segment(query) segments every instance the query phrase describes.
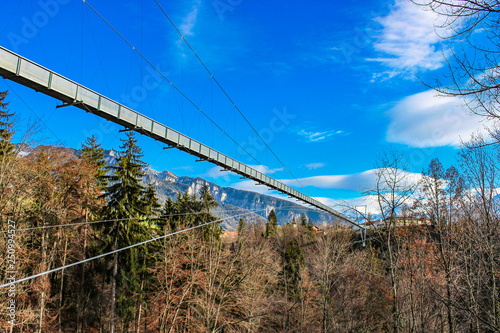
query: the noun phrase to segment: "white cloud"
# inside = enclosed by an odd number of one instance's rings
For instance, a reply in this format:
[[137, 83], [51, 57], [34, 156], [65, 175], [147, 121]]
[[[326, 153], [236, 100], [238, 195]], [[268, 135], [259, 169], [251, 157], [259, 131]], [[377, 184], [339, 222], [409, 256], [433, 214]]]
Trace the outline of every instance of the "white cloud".
[[283, 170], [283, 168], [279, 168], [271, 169], [269, 167], [262, 165], [247, 165], [250, 167], [262, 173], [267, 174], [273, 174], [275, 173]]
[[185, 16], [180, 26], [179, 25], [179, 29], [184, 36], [191, 36], [195, 33], [193, 31], [196, 23], [199, 9], [201, 2], [200, 0], [196, 0], [193, 5], [192, 9], [187, 16]]
[[[371, 58], [366, 60], [380, 62], [394, 70], [383, 73], [387, 76], [392, 77], [398, 74], [408, 72], [414, 73], [418, 70], [434, 70], [442, 67], [444, 59], [438, 46], [441, 38], [435, 33], [434, 24], [438, 18], [437, 14], [430, 11], [426, 11], [421, 7], [407, 0], [397, 0], [391, 11], [387, 16], [377, 18], [376, 21], [382, 25], [382, 30], [378, 39], [374, 44], [375, 50], [380, 52], [383, 56], [376, 58]], [[378, 73], [374, 77], [382, 75]]]
[[260, 185], [256, 185], [256, 182], [252, 180], [245, 180], [232, 184], [231, 187], [242, 190], [250, 191], [264, 194], [269, 191], [267, 191], [267, 187], [265, 186]]
[[[277, 196], [279, 195], [275, 195], [276, 191], [271, 189], [264, 185], [259, 185], [255, 181], [251, 180], [244, 180], [233, 184], [231, 187], [243, 190], [251, 191], [263, 194]], [[278, 168], [272, 169], [267, 166], [263, 165], [247, 165], [250, 167], [260, 172], [265, 174], [270, 175], [283, 170], [283, 168]], [[285, 197], [278, 196], [284, 200]]]
[[336, 208], [340, 205], [340, 201], [325, 197], [313, 197], [313, 199], [315, 199], [324, 204], [331, 207]]
[[[364, 189], [371, 187], [375, 179], [375, 174], [373, 169], [359, 173], [347, 175], [325, 175], [308, 177], [298, 179], [303, 186], [308, 186], [325, 189], [339, 189], [361, 191]], [[294, 179], [282, 180], [286, 184], [295, 186], [299, 185]]]
[[343, 133], [344, 132], [336, 130], [322, 131], [308, 131], [301, 129], [297, 134], [304, 137], [310, 142], [319, 142], [336, 135]]
[[349, 199], [348, 198], [347, 202], [350, 207], [354, 208], [353, 212], [358, 211], [360, 216], [367, 214], [380, 214], [381, 212], [377, 195], [366, 195], [368, 196], [363, 196], [355, 198]]
[[[229, 171], [223, 171], [224, 169], [223, 168], [218, 166], [214, 166], [209, 169], [205, 173], [200, 176], [215, 179], [222, 179], [226, 181], [229, 181], [231, 175], [235, 176], [238, 175]], [[270, 175], [283, 170], [283, 168], [279, 168], [271, 169], [269, 167], [262, 165], [247, 165], [250, 167], [262, 173]]]
[[215, 179], [221, 178], [222, 179], [228, 181], [230, 180], [229, 175], [230, 173], [225, 171], [221, 171], [224, 169], [218, 166], [215, 166], [211, 168], [207, 170], [208, 171], [204, 174], [200, 176], [206, 178], [204, 177]]
[[337, 200], [325, 197], [314, 197], [319, 201], [341, 212], [354, 217], [355, 211], [356, 209], [361, 213], [360, 216], [368, 213], [373, 215], [380, 214], [380, 209], [378, 203], [377, 196], [373, 195], [367, 195], [344, 200]]
[[391, 119], [386, 134], [386, 138], [389, 142], [406, 144], [410, 146], [419, 148], [445, 146], [449, 145], [456, 146], [460, 144], [461, 140], [467, 141], [470, 137], [471, 133], [479, 131], [485, 131], [483, 125], [479, 122], [483, 119], [476, 115], [471, 115], [470, 112], [459, 98], [445, 97], [437, 97], [433, 91], [426, 91], [405, 98], [398, 103], [388, 112]]
[[321, 168], [325, 166], [325, 164], [323, 163], [310, 163], [306, 165], [306, 168], [310, 170]]
[[258, 185], [255, 181], [251, 180], [244, 180], [233, 184], [230, 186], [237, 189], [244, 190], [254, 192], [275, 197], [280, 199], [290, 201], [298, 204], [302, 203], [286, 195], [281, 195], [276, 191], [271, 189], [264, 185]]
[[[362, 172], [353, 174], [341, 175], [325, 175], [302, 178], [298, 179], [303, 186], [307, 186], [324, 189], [337, 189], [344, 190], [363, 191], [374, 187], [376, 179], [376, 173], [378, 169], [373, 169]], [[412, 181], [418, 181], [420, 178], [420, 174], [407, 172], [402, 171], [406, 174], [403, 176]], [[281, 181], [290, 186], [300, 186], [295, 179], [286, 179]]]
[[184, 166], [172, 167], [171, 170], [181, 170], [188, 174], [192, 174], [190, 173], [194, 172], [194, 166], [190, 165], [188, 165]]
[[[374, 188], [377, 177], [377, 171], [381, 169], [371, 169], [359, 173], [339, 175], [324, 175], [301, 178], [297, 178], [304, 187], [311, 187], [323, 189], [342, 190], [350, 190], [360, 192]], [[270, 192], [266, 186], [260, 185], [256, 185], [255, 181], [251, 180], [245, 180], [233, 184], [230, 186], [235, 188], [267, 194]], [[421, 173], [416, 173], [401, 171], [399, 177], [411, 183], [415, 183], [421, 180]], [[300, 190], [302, 186], [294, 179], [281, 179], [280, 181], [288, 186], [295, 187]]]

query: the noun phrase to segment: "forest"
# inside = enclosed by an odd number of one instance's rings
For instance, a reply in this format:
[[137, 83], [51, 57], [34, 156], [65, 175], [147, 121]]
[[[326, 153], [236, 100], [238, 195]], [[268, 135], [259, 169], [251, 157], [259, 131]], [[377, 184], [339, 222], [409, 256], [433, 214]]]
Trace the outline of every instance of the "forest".
[[[272, 209], [266, 223], [248, 223], [241, 217], [236, 235], [226, 235], [211, 211], [217, 204], [206, 186], [194, 195], [179, 193], [177, 197], [159, 203], [153, 186], [142, 181], [146, 164], [133, 132], [126, 132], [117, 151], [116, 165], [105, 165], [103, 149], [94, 137], [88, 138], [76, 154], [62, 147], [40, 145], [25, 153], [29, 143], [13, 144], [14, 113], [8, 109], [7, 91], [0, 94], [0, 191], [1, 231], [0, 281], [3, 285], [27, 277], [34, 277], [15, 284], [4, 286], [0, 294], [2, 331], [20, 332], [496, 332], [500, 330], [499, 274], [498, 151], [495, 145], [487, 145], [484, 138], [477, 136], [460, 150], [456, 165], [446, 169], [435, 158], [417, 179], [407, 172], [403, 152], [391, 151], [378, 158], [375, 186], [365, 192], [378, 203], [381, 213], [376, 225], [371, 216], [363, 216], [369, 223], [365, 244], [359, 231], [343, 224], [325, 226], [304, 216], [293, 223], [280, 222]], [[58, 268], [80, 261], [86, 262], [62, 269]]]

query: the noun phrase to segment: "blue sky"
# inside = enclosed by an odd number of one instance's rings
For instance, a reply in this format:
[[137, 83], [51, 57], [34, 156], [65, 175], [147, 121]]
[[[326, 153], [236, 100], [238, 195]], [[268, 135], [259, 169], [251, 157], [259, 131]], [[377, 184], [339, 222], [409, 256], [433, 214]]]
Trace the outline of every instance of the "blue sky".
[[[280, 2], [237, 0], [212, 0], [158, 1], [235, 103], [278, 156], [307, 189], [301, 188], [259, 140], [184, 43], [153, 0], [119, 1], [87, 1], [158, 69], [259, 162], [247, 155], [183, 98], [83, 2], [74, 0], [21, 0], [2, 3], [4, 16], [0, 26], [0, 45], [18, 53], [90, 88], [127, 105], [224, 153], [264, 171], [272, 171], [275, 177], [329, 204], [345, 199], [358, 203], [359, 191], [370, 186], [373, 180], [372, 171], [377, 157], [385, 150], [394, 148], [406, 150], [409, 163], [408, 172], [419, 173], [436, 156], [447, 166], [454, 162], [460, 140], [466, 140], [473, 131], [484, 131], [485, 124], [467, 112], [460, 100], [437, 97], [422, 84], [442, 76], [447, 52], [432, 28], [436, 17], [407, 1], [366, 1], [362, 3], [345, 1], [298, 1]], [[74, 108], [54, 109], [59, 102], [9, 81], [1, 80], [0, 90], [9, 90], [10, 109], [18, 114], [20, 133], [28, 121], [41, 119], [41, 136], [48, 144], [57, 143], [78, 149], [87, 136], [95, 134], [106, 149], [119, 148], [120, 127]], [[145, 137], [140, 137], [146, 161], [155, 170], [169, 170], [179, 175], [200, 176], [221, 185], [272, 193], [236, 175], [221, 172], [206, 162], [194, 163], [195, 159], [183, 152], [162, 149], [163, 145]]]

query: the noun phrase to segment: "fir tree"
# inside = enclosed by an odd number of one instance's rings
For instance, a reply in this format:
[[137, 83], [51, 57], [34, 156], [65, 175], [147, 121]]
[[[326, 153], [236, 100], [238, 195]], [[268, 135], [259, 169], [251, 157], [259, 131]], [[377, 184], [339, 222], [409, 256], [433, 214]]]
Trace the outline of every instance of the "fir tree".
[[208, 213], [212, 207], [213, 208], [214, 208], [218, 206], [218, 204], [211, 194], [208, 184], [205, 183], [200, 189], [199, 194], [202, 204], [203, 202], [204, 210]]
[[117, 164], [106, 168], [113, 173], [105, 178], [109, 181], [109, 185], [106, 189], [105, 195], [108, 199], [108, 203], [105, 209], [106, 217], [119, 218], [127, 218], [138, 217], [144, 214], [143, 203], [141, 199], [145, 188], [140, 184], [145, 174], [143, 169], [147, 166], [141, 159], [143, 156], [142, 149], [137, 145], [137, 141], [133, 132], [127, 132], [127, 140], [121, 140], [123, 144], [120, 148], [121, 150], [118, 154]]
[[11, 119], [14, 115], [14, 113], [10, 113], [8, 109], [8, 103], [5, 102], [5, 99], [9, 91], [0, 92], [0, 157], [10, 155], [14, 152], [14, 145], [12, 142], [12, 137], [14, 133], [13, 128], [13, 123]]
[[[196, 224], [202, 224], [214, 221], [218, 218], [214, 216], [210, 213], [210, 209], [217, 207], [218, 205], [217, 201], [213, 197], [210, 191], [208, 184], [204, 184], [199, 191], [200, 203], [202, 207], [203, 214], [199, 215], [203, 219]], [[213, 223], [203, 227], [203, 232], [205, 240], [212, 240], [219, 241], [222, 233], [222, 228], [219, 223]]]
[[267, 223], [266, 224], [266, 238], [268, 238], [272, 236], [277, 234], [278, 223], [276, 214], [274, 210], [275, 209], [272, 209], [269, 214]]
[[238, 236], [240, 236], [246, 232], [246, 222], [244, 218], [240, 218], [239, 221], [237, 232], [238, 232]]
[[302, 250], [295, 240], [291, 240], [286, 248], [283, 259], [285, 264], [283, 273], [285, 277], [285, 281], [287, 289], [292, 291], [292, 295], [296, 295], [298, 291], [299, 287], [299, 283], [301, 279], [301, 271], [305, 265], [305, 259]]
[[81, 157], [87, 160], [90, 165], [95, 168], [96, 174], [96, 182], [98, 186], [102, 189], [107, 188], [108, 184], [106, 165], [106, 161], [104, 159], [104, 151], [105, 151], [97, 141], [96, 137], [93, 135], [85, 140], [79, 152]]
[[183, 195], [179, 193], [178, 197], [176, 202], [179, 216], [178, 223], [184, 224], [186, 227], [190, 227], [201, 224], [203, 216], [199, 214], [192, 214], [195, 213], [202, 212], [203, 208], [201, 203], [197, 200], [196, 195], [189, 195], [187, 192]]
[[312, 231], [314, 230], [314, 224], [311, 218], [309, 218], [307, 225], [308, 229]]
[[[108, 236], [107, 243], [108, 250], [128, 246], [144, 240], [150, 237], [149, 227], [146, 221], [140, 220], [145, 214], [146, 209], [143, 197], [145, 192], [141, 183], [146, 165], [141, 159], [143, 155], [141, 148], [137, 144], [137, 140], [133, 132], [128, 132], [127, 137], [120, 148], [116, 165], [107, 167], [113, 173], [107, 177], [109, 184], [106, 188], [104, 196], [109, 200], [103, 211], [103, 218], [120, 220], [105, 229], [104, 234]], [[146, 263], [144, 257], [147, 253], [146, 247], [140, 249], [134, 248], [124, 252], [119, 257], [117, 252], [114, 258], [112, 277], [111, 304], [111, 331], [114, 330], [114, 313], [116, 304], [116, 311], [126, 326], [134, 319], [135, 309], [140, 299], [142, 291], [142, 285], [139, 281], [139, 277], [145, 269]]]
[[194, 195], [189, 195], [187, 192], [183, 194], [179, 193], [175, 200], [168, 198], [165, 203], [161, 212], [162, 217], [159, 221], [159, 228], [165, 230], [176, 231], [182, 229], [209, 223], [208, 225], [202, 227], [199, 232], [202, 234], [205, 241], [214, 240], [218, 242], [222, 233], [222, 228], [219, 223], [211, 223], [219, 218], [211, 214], [210, 209], [218, 206], [217, 202], [213, 197], [207, 185], [204, 185], [199, 191], [198, 196]]
[[306, 213], [302, 213], [301, 218], [301, 225], [302, 227], [306, 227], [307, 225], [307, 218], [305, 214]]
[[[164, 204], [163, 208], [161, 212], [162, 218], [158, 221], [159, 227], [164, 233], [166, 232], [165, 227], [173, 231], [177, 230], [176, 227], [179, 222], [179, 208], [177, 203], [170, 197], [168, 197]], [[177, 197], [180, 198], [180, 192]]]
[[150, 217], [154, 217], [158, 216], [161, 212], [161, 206], [156, 195], [156, 191], [154, 185], [150, 182], [149, 182], [144, 192], [142, 199], [144, 207], [144, 212], [145, 216]]

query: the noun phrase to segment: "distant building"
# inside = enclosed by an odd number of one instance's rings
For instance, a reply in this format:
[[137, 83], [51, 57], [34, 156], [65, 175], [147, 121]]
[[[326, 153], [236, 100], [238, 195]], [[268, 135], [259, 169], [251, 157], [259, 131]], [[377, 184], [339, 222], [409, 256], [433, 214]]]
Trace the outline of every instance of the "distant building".
[[234, 241], [238, 238], [238, 234], [237, 231], [233, 231], [223, 230], [222, 235], [221, 233], [221, 237], [223, 240], [230, 241]]
[[[391, 222], [394, 226], [401, 227], [415, 225], [430, 225], [430, 220], [422, 217], [393, 217]], [[387, 220], [382, 219], [378, 220], [367, 221], [363, 223], [366, 227], [371, 228], [384, 227], [389, 224]]]

